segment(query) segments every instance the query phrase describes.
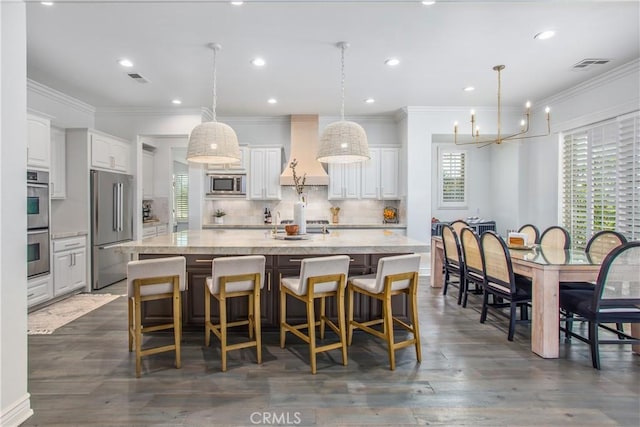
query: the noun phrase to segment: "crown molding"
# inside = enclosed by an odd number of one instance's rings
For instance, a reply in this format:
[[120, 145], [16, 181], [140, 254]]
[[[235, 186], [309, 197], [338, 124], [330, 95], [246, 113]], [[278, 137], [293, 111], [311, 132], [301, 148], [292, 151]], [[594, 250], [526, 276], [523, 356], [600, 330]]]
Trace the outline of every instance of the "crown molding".
[[169, 115], [173, 116], [180, 115], [201, 115], [201, 109], [189, 108], [174, 108], [168, 107], [164, 108], [150, 107], [98, 107], [96, 110], [96, 114], [105, 115], [124, 115], [147, 116], [164, 116]]
[[30, 79], [27, 79], [27, 91], [37, 94], [57, 102], [68, 106], [83, 113], [92, 114], [96, 114], [96, 108], [93, 106], [56, 90]]
[[551, 105], [560, 103], [568, 100], [587, 91], [603, 86], [621, 78], [623, 78], [633, 74], [638, 75], [640, 74], [640, 58], [638, 58], [611, 70], [570, 88], [536, 102], [536, 104], [546, 104]]

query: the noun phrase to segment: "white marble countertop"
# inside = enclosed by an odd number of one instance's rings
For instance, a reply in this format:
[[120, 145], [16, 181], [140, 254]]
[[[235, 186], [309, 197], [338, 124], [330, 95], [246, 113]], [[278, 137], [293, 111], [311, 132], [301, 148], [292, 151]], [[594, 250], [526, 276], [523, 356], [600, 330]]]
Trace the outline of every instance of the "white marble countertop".
[[[326, 224], [324, 225], [328, 230], [361, 229], [399, 229], [406, 230], [406, 224], [383, 224], [379, 223], [363, 224], [345, 224], [342, 223], [338, 224]], [[224, 229], [271, 230], [275, 226], [272, 224], [204, 224], [202, 229]], [[322, 229], [323, 224], [307, 224], [307, 229]], [[283, 231], [285, 224], [278, 224], [278, 230]]]
[[368, 253], [373, 254], [420, 252], [428, 252], [429, 248], [427, 243], [406, 237], [398, 230], [383, 229], [379, 230], [334, 230], [328, 234], [309, 234], [305, 240], [276, 240], [268, 230], [188, 230], [117, 245], [121, 251], [128, 253], [171, 254], [185, 254], [244, 255], [252, 254], [275, 255], [319, 255]]

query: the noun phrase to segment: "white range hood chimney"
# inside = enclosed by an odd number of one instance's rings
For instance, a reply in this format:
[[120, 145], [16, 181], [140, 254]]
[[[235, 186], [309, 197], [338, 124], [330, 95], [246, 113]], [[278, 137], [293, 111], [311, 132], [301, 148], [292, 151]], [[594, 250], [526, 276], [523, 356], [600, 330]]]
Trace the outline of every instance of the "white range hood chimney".
[[289, 165], [293, 159], [297, 159], [298, 165], [296, 168], [296, 174], [301, 177], [306, 173], [306, 180], [305, 185], [329, 185], [329, 178], [322, 164], [316, 160], [319, 143], [319, 126], [318, 115], [291, 115], [291, 141], [290, 156], [283, 172], [280, 177], [280, 185], [294, 185], [293, 177], [291, 169]]

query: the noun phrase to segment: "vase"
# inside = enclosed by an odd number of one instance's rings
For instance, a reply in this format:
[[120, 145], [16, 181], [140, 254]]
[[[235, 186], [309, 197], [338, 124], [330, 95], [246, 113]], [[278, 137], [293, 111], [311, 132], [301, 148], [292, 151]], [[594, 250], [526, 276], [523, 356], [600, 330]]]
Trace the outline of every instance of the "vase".
[[214, 217], [214, 223], [217, 224], [223, 224], [224, 222], [223, 217]]
[[299, 200], [294, 203], [293, 208], [294, 212], [293, 213], [294, 218], [293, 223], [299, 225], [298, 234], [306, 234], [306, 219], [305, 215], [306, 203], [306, 194], [299, 194]]

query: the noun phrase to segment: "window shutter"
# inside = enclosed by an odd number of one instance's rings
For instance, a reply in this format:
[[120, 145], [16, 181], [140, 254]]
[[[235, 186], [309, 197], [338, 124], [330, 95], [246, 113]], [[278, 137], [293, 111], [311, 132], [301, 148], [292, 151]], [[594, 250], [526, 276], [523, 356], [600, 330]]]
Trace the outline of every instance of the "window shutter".
[[176, 217], [177, 221], [187, 221], [189, 212], [188, 207], [188, 174], [175, 174], [175, 195]]
[[463, 207], [467, 205], [466, 190], [466, 152], [459, 150], [441, 150], [439, 158], [439, 173], [440, 177], [439, 181], [440, 187], [439, 191], [440, 195], [440, 207]]
[[591, 235], [600, 230], [617, 230], [631, 240], [640, 238], [640, 111], [629, 115], [570, 132], [564, 135], [562, 147], [562, 178], [562, 222], [572, 236], [572, 242], [575, 247], [584, 248]]

